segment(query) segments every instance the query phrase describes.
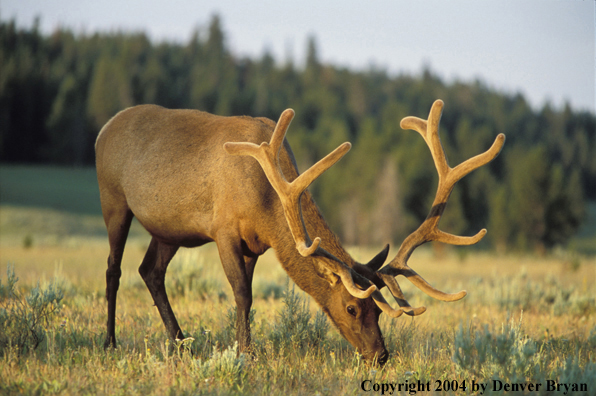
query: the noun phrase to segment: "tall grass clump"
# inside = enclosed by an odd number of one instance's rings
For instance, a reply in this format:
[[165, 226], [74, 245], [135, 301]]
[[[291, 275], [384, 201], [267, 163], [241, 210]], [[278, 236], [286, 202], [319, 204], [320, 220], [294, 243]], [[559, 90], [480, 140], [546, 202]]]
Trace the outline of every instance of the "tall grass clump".
[[313, 319], [309, 311], [308, 302], [295, 291], [295, 284], [290, 288], [287, 282], [283, 300], [284, 304], [283, 308], [279, 313], [279, 320], [273, 327], [269, 335], [269, 339], [277, 350], [294, 350], [320, 346], [325, 339], [330, 326], [325, 314], [319, 310]]
[[8, 349], [16, 348], [19, 353], [25, 353], [38, 347], [46, 339], [46, 330], [53, 319], [60, 309], [60, 303], [63, 298], [63, 293], [60, 287], [53, 282], [42, 288], [39, 283], [25, 296], [17, 289], [16, 284], [18, 280], [14, 272], [14, 268], [9, 265], [7, 269], [7, 281], [5, 285], [0, 278], [0, 330], [0, 355], [4, 355]]

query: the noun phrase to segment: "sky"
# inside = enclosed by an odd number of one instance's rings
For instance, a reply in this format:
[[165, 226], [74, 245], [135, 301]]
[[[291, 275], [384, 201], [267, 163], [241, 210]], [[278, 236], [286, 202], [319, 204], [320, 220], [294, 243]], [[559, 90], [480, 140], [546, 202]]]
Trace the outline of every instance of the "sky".
[[227, 45], [235, 56], [259, 58], [268, 50], [280, 64], [291, 58], [297, 66], [303, 64], [308, 37], [315, 37], [320, 61], [355, 70], [382, 69], [394, 76], [403, 73], [418, 75], [426, 66], [447, 82], [480, 80], [488, 86], [506, 94], [522, 93], [536, 110], [548, 102], [558, 109], [567, 102], [576, 110], [586, 110], [596, 113], [596, 65], [595, 0], [375, 0], [366, 1], [351, 0], [249, 1], [213, 0], [0, 0], [0, 17], [4, 21], [14, 19], [19, 27], [31, 27], [35, 18], [39, 16], [41, 32], [49, 33], [59, 27], [72, 29], [76, 33], [144, 31], [154, 42], [164, 41], [186, 43], [196, 29], [204, 34], [213, 14], [220, 15]]

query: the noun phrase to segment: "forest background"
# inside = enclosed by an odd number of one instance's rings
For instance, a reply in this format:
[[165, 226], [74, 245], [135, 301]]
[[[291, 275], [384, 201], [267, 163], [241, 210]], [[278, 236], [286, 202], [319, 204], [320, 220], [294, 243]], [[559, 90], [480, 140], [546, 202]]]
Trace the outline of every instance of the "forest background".
[[[25, 164], [91, 167], [94, 163], [94, 141], [100, 129], [116, 112], [133, 105], [152, 102], [169, 108], [194, 108], [218, 114], [264, 116], [276, 120], [285, 108], [292, 107], [297, 115], [287, 135], [302, 171], [346, 140], [355, 146], [344, 160], [321, 177], [310, 189], [331, 226], [347, 245], [375, 245], [399, 241], [425, 218], [436, 188], [436, 173], [426, 145], [417, 134], [399, 128], [400, 119], [411, 114], [425, 119], [434, 100], [439, 98], [446, 102], [440, 128], [442, 141], [452, 166], [487, 149], [499, 132], [508, 135], [505, 149], [495, 161], [461, 181], [453, 194], [442, 221], [442, 229], [458, 234], [472, 234], [486, 226], [490, 232], [480, 246], [504, 251], [510, 249], [543, 252], [560, 246], [595, 254], [593, 220], [596, 209], [596, 118], [594, 113], [546, 104], [540, 109], [533, 109], [521, 94], [507, 94], [491, 89], [481, 81], [445, 83], [428, 67], [419, 75], [390, 76], [385, 70], [373, 67], [365, 71], [356, 71], [320, 62], [315, 37], [308, 39], [306, 66], [298, 68], [290, 58], [281, 63], [268, 53], [257, 59], [236, 56], [226, 47], [224, 30], [218, 17], [214, 16], [205, 32], [197, 30], [187, 43], [154, 43], [143, 33], [76, 34], [60, 27], [50, 35], [41, 34], [37, 25], [27, 29], [17, 28], [14, 21], [0, 21], [0, 161], [4, 166]], [[19, 203], [3, 182], [2, 203]], [[582, 244], [577, 237], [582, 229], [592, 242]], [[98, 194], [89, 214], [100, 214]]]

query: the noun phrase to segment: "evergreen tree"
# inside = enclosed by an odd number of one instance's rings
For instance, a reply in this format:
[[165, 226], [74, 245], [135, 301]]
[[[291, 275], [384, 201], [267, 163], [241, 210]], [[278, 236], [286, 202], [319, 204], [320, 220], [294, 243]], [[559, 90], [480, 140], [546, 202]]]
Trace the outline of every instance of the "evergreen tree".
[[103, 55], [96, 65], [90, 85], [87, 106], [87, 112], [94, 127], [98, 130], [112, 117], [120, 111], [134, 104], [130, 85], [130, 81], [126, 73], [126, 69], [118, 59], [115, 59], [108, 55]]
[[70, 74], [62, 81], [57, 95], [54, 101], [47, 123], [50, 135], [50, 143], [47, 149], [47, 155], [54, 163], [68, 163], [76, 165], [81, 165], [93, 158], [93, 154], [89, 151], [90, 141], [94, 141], [94, 137], [89, 133], [86, 123], [84, 104], [84, 99], [78, 86], [80, 84], [74, 75]]

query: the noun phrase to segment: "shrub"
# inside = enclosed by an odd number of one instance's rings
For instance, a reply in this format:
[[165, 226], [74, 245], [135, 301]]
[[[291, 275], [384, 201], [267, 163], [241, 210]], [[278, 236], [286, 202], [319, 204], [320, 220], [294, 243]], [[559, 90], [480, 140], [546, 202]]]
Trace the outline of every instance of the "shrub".
[[23, 353], [29, 350], [36, 349], [45, 338], [46, 334], [46, 328], [60, 309], [60, 303], [63, 297], [63, 291], [53, 281], [45, 288], [40, 287], [39, 283], [24, 298], [15, 286], [18, 280], [11, 265], [7, 268], [7, 284], [3, 285], [0, 278], [0, 327], [2, 331], [0, 335], [0, 354], [4, 355], [7, 349], [12, 347]]
[[194, 360], [195, 367], [199, 372], [201, 377], [209, 381], [214, 379], [218, 381], [226, 382], [231, 385], [241, 383], [245, 375], [244, 369], [246, 364], [246, 355], [242, 353], [238, 354], [238, 346], [236, 341], [233, 347], [229, 347], [223, 350], [220, 350], [214, 345], [211, 357], [203, 362], [199, 359]]
[[329, 323], [325, 315], [322, 311], [318, 311], [313, 321], [308, 308], [308, 302], [295, 292], [295, 284], [290, 290], [288, 282], [284, 296], [284, 307], [279, 314], [280, 321], [274, 325], [269, 337], [273, 344], [278, 349], [287, 349], [291, 346], [294, 349], [301, 349], [307, 347], [314, 347], [319, 345], [324, 341], [329, 328]]
[[498, 379], [509, 382], [520, 382], [529, 381], [539, 383], [544, 383], [548, 380], [558, 379], [559, 382], [570, 383], [587, 383], [590, 390], [596, 387], [596, 362], [589, 360], [583, 364], [579, 349], [581, 344], [590, 348], [593, 333], [586, 344], [578, 343], [575, 350], [568, 353], [569, 358], [561, 362], [559, 358], [561, 352], [559, 348], [552, 352], [546, 343], [539, 343], [526, 336], [522, 330], [522, 319], [517, 323], [511, 320], [503, 324], [500, 331], [491, 331], [486, 324], [482, 329], [477, 330], [460, 325], [459, 330], [455, 333], [453, 360], [461, 370], [472, 374], [478, 378], [491, 379]]
[[497, 332], [491, 331], [486, 324], [481, 330], [467, 329], [461, 324], [455, 336], [453, 361], [461, 367], [479, 377], [490, 377], [507, 379], [513, 381], [533, 377], [541, 371], [540, 362], [543, 361], [543, 356], [536, 343], [523, 335], [521, 328], [522, 318], [517, 324], [512, 320], [502, 325], [501, 330]]
[[557, 278], [551, 276], [542, 282], [534, 281], [528, 277], [523, 268], [515, 277], [497, 277], [487, 280], [476, 278], [472, 283], [477, 291], [469, 297], [476, 302], [487, 305], [495, 305], [502, 309], [511, 310], [521, 309], [525, 311], [531, 311], [549, 312], [556, 316], [571, 314], [581, 316], [596, 313], [596, 297], [592, 294], [583, 292], [577, 288], [564, 286]]
[[[237, 312], [237, 307], [234, 305], [227, 310], [225, 318], [225, 323], [222, 331], [214, 333], [213, 341], [215, 344], [226, 345], [230, 345], [236, 340], [236, 336]], [[254, 326], [254, 318], [257, 310], [251, 309], [249, 313], [249, 322], [252, 330]]]
[[184, 249], [179, 252], [172, 261], [166, 281], [166, 287], [171, 298], [181, 297], [196, 298], [203, 300], [210, 298], [214, 298], [225, 299], [225, 294], [221, 290], [221, 286], [219, 282], [205, 275], [205, 260], [199, 249]]
[[254, 283], [253, 289], [254, 297], [256, 298], [269, 299], [267, 298], [279, 299], [283, 297], [284, 290], [284, 286], [274, 281], [269, 281], [261, 279], [257, 279]]

